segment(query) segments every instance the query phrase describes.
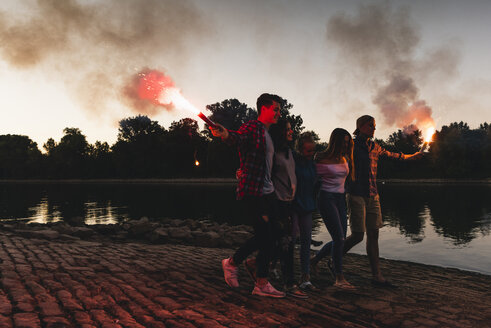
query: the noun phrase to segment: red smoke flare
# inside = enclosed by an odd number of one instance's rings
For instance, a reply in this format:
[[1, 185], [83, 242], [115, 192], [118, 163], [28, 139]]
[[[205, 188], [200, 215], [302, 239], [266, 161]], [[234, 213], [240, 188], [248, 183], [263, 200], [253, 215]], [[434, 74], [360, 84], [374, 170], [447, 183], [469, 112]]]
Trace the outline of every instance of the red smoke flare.
[[140, 77], [137, 89], [137, 93], [139, 98], [143, 100], [147, 100], [156, 105], [163, 105], [159, 100], [164, 90], [175, 87], [174, 83], [170, 77], [156, 70], [151, 71], [138, 73]]
[[136, 108], [145, 108], [148, 102], [154, 105], [162, 106], [169, 110], [175, 108], [188, 110], [199, 117], [207, 124], [212, 127], [215, 127], [215, 123], [198, 110], [196, 107], [183, 97], [180, 90], [175, 85], [171, 78], [160, 71], [145, 69], [132, 79], [132, 84], [125, 88], [125, 94], [132, 100]]

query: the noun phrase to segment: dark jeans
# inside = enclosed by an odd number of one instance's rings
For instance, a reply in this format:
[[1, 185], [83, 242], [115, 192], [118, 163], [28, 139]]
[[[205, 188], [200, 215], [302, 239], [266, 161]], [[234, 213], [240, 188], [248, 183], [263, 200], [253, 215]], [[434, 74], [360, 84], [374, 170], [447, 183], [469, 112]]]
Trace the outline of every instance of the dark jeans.
[[332, 241], [324, 245], [324, 246], [316, 255], [315, 260], [318, 261], [329, 254], [331, 254], [333, 259], [336, 273], [341, 275], [342, 271], [342, 265], [343, 249], [346, 237], [347, 221], [346, 199], [344, 193], [332, 193], [324, 191], [321, 191], [319, 195], [318, 204], [319, 210], [327, 229], [331, 235]]
[[294, 243], [292, 238], [291, 209], [291, 203], [283, 201], [277, 200], [276, 214], [274, 215], [272, 220], [273, 226], [272, 226], [275, 244], [273, 259], [278, 258], [280, 259], [281, 267], [284, 281], [287, 286], [291, 286], [295, 283], [294, 278]]
[[[271, 251], [273, 248], [273, 241], [271, 225], [271, 219], [273, 215], [276, 200], [273, 194], [269, 194], [259, 197], [245, 197], [243, 201], [246, 209], [249, 213], [253, 221], [254, 236], [248, 240], [237, 250], [233, 256], [233, 260], [236, 265], [238, 265], [250, 255], [257, 250], [256, 262], [257, 268], [256, 274], [258, 278], [267, 278], [269, 271], [269, 264], [271, 255]], [[264, 221], [262, 217], [263, 215], [267, 215], [269, 219], [269, 222]]]
[[300, 237], [300, 252], [301, 270], [303, 274], [310, 274], [310, 250], [312, 235], [312, 212], [303, 212], [296, 210], [292, 210], [292, 226], [293, 224], [292, 235], [293, 240], [294, 242], [299, 234]]

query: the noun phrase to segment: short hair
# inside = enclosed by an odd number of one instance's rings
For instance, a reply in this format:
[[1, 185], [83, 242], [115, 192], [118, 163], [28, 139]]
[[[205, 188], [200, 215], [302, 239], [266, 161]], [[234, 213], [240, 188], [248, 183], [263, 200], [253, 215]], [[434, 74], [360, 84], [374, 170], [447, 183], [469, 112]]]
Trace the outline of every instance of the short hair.
[[358, 129], [367, 123], [375, 120], [374, 117], [373, 117], [369, 115], [364, 115], [360, 117], [359, 117], [356, 122], [356, 130], [352, 133], [356, 136], [358, 136], [360, 131]]
[[295, 146], [296, 151], [299, 153], [301, 153], [303, 149], [305, 143], [312, 143], [315, 145], [316, 143], [313, 136], [311, 132], [305, 132], [301, 134], [300, 135], [296, 141]]
[[270, 106], [275, 102], [279, 103], [281, 107], [283, 100], [283, 99], [277, 95], [274, 94], [264, 93], [257, 98], [257, 102], [256, 102], [258, 114], [259, 116], [261, 113], [261, 108], [264, 106]]

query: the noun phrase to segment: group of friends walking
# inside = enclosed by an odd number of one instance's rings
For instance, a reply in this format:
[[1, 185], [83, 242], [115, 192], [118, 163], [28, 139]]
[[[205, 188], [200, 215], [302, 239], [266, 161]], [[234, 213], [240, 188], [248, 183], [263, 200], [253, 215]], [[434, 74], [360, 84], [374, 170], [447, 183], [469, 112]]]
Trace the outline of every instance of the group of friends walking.
[[[409, 155], [387, 151], [372, 140], [376, 126], [374, 117], [364, 115], [357, 119], [353, 138], [347, 130], [338, 127], [332, 131], [327, 148], [316, 152], [316, 143], [310, 133], [301, 134], [295, 142], [295, 150], [292, 150], [293, 132], [290, 122], [280, 116], [282, 98], [276, 95], [264, 93], [257, 100], [258, 119], [243, 124], [238, 131], [229, 130], [219, 124], [210, 128], [213, 135], [238, 148], [240, 165], [236, 175], [238, 180], [237, 199], [243, 201], [254, 230], [254, 235], [248, 240], [230, 257], [221, 261], [226, 283], [233, 288], [239, 287], [238, 276], [239, 267], [242, 263], [254, 282], [253, 295], [281, 298], [287, 295], [300, 298], [308, 298], [308, 292], [317, 288], [311, 281], [311, 270], [316, 271], [318, 263], [326, 256], [329, 270], [335, 278], [334, 287], [350, 290], [357, 288], [345, 279], [343, 272], [343, 257], [352, 247], [361, 242], [366, 234], [366, 248], [372, 272], [372, 284], [381, 287], [396, 287], [381, 274], [379, 262], [379, 230], [383, 225], [376, 180], [378, 159], [382, 156], [399, 160], [409, 160], [421, 157], [421, 152]], [[312, 215], [317, 208], [332, 238], [312, 259], [310, 248], [312, 237]], [[276, 263], [276, 259], [280, 261], [285, 289], [281, 291], [272, 286], [268, 279], [271, 263]], [[300, 239], [300, 259], [301, 277], [299, 282], [295, 281], [294, 266], [294, 248], [296, 239]], [[351, 235], [346, 237], [348, 216], [350, 220]], [[249, 259], [257, 250], [257, 256]]]

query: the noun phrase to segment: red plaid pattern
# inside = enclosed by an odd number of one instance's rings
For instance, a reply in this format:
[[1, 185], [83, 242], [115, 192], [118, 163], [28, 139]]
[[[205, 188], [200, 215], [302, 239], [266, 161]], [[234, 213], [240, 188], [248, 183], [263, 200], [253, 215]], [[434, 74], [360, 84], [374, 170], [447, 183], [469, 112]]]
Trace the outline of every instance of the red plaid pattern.
[[261, 196], [263, 187], [266, 167], [265, 160], [265, 145], [264, 126], [259, 120], [252, 120], [242, 125], [237, 132], [229, 130], [229, 138], [226, 139], [226, 142], [231, 145], [237, 145], [239, 153], [240, 163], [240, 169], [242, 173], [237, 186], [237, 199], [242, 199], [246, 196]]

